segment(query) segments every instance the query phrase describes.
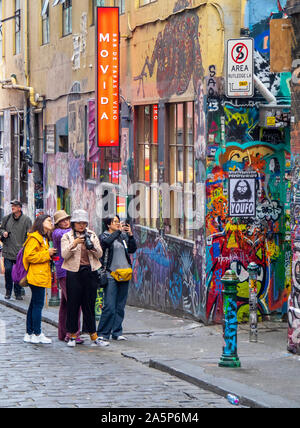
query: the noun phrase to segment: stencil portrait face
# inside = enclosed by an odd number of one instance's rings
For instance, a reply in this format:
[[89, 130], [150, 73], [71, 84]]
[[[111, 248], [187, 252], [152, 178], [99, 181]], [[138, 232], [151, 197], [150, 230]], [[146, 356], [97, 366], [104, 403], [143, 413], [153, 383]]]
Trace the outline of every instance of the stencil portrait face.
[[244, 195], [247, 191], [248, 187], [246, 182], [244, 181], [240, 181], [237, 186], [237, 191], [242, 195]]

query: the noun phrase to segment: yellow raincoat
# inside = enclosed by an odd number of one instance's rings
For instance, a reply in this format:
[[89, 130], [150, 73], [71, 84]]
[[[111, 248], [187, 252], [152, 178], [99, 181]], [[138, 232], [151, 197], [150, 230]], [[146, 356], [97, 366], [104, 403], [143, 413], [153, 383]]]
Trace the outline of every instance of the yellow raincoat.
[[51, 274], [50, 263], [49, 244], [47, 239], [42, 236], [39, 232], [29, 233], [27, 239], [23, 246], [25, 246], [23, 258], [23, 262], [24, 266], [27, 271], [27, 280], [28, 284], [46, 288], [51, 288]]

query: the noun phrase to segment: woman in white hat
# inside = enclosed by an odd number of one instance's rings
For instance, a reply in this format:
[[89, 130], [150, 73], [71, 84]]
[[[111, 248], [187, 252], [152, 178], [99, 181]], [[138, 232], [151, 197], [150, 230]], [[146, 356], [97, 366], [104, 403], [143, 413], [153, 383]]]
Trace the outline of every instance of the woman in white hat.
[[97, 271], [101, 266], [100, 259], [102, 255], [102, 251], [98, 237], [93, 231], [87, 229], [88, 223], [88, 213], [83, 210], [77, 210], [73, 212], [71, 220], [71, 231], [63, 235], [61, 243], [62, 255], [64, 261], [62, 266], [67, 272], [67, 330], [70, 337], [67, 345], [73, 348], [76, 344], [76, 333], [78, 329], [78, 312], [81, 306], [84, 323], [94, 345], [101, 346], [107, 346], [107, 342], [102, 341], [98, 336], [96, 332], [95, 310], [95, 306], [98, 284], [98, 276]]
[[[52, 234], [53, 245], [57, 250], [57, 259], [55, 262], [57, 279], [58, 279], [61, 291], [61, 296], [59, 312], [58, 331], [58, 336], [59, 340], [69, 342], [69, 337], [66, 329], [67, 311], [67, 299], [66, 278], [67, 274], [66, 270], [62, 268], [63, 260], [61, 253], [61, 240], [64, 234], [71, 231], [71, 227], [70, 220], [71, 216], [67, 214], [65, 210], [58, 210], [54, 215], [54, 219], [55, 229]], [[81, 310], [79, 310], [78, 317], [78, 330], [77, 332], [76, 343], [81, 344], [84, 342], [80, 337], [80, 324]]]

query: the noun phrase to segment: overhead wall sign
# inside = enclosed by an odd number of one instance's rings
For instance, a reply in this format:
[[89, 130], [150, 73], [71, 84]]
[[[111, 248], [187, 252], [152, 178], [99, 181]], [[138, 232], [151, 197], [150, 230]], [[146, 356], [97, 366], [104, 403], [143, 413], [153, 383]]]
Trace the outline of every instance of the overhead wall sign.
[[235, 172], [229, 172], [229, 217], [256, 217], [256, 186], [257, 172], [252, 172], [237, 171]]
[[254, 97], [254, 40], [251, 38], [242, 38], [240, 39], [230, 39], [227, 43], [227, 63], [226, 86], [226, 95], [230, 98], [237, 98]]
[[119, 103], [119, 65], [120, 61], [119, 36], [119, 7], [97, 7], [97, 14], [97, 73], [97, 132], [98, 146], [103, 147], [119, 147], [119, 126], [120, 122]]

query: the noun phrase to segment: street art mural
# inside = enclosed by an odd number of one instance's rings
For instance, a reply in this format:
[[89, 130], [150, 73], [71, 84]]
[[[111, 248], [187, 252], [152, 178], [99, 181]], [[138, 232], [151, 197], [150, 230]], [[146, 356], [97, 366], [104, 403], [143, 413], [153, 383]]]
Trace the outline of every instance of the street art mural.
[[134, 273], [132, 285], [130, 292], [130, 300], [140, 305], [179, 315], [185, 313], [194, 317], [200, 319], [205, 317], [205, 309], [201, 303], [201, 292], [200, 288], [201, 282], [193, 253], [193, 247], [183, 249], [181, 245], [169, 239], [158, 236], [152, 232], [141, 232], [137, 234], [137, 239], [138, 249], [133, 258], [133, 269]]
[[[239, 278], [237, 302], [239, 322], [247, 321], [249, 316], [249, 277], [247, 269], [250, 262], [256, 262], [260, 268], [258, 276], [258, 304], [260, 318], [276, 313], [280, 317], [287, 312], [287, 303], [291, 288], [291, 258], [289, 216], [289, 193], [287, 176], [290, 170], [289, 111], [276, 112], [276, 118], [281, 124], [274, 129], [261, 127], [259, 105], [266, 102], [258, 91], [253, 99], [240, 101], [225, 99], [223, 92], [222, 80], [218, 76], [218, 64], [211, 64], [205, 72], [201, 63], [201, 12], [190, 9], [181, 15], [172, 16], [157, 36], [152, 50], [148, 51], [142, 67], [134, 79], [136, 96], [146, 98], [154, 93], [153, 84], [160, 98], [171, 99], [175, 95], [187, 94], [193, 88], [195, 96], [195, 157], [196, 181], [200, 183], [204, 180], [206, 191], [204, 197], [206, 208], [205, 228], [197, 231], [194, 248], [173, 242], [162, 235], [158, 237], [138, 229], [139, 249], [133, 262], [136, 280], [135, 288], [131, 295], [131, 301], [173, 312], [182, 311], [207, 322], [221, 322], [223, 317], [223, 289], [222, 278], [227, 269], [235, 270]], [[255, 41], [255, 73], [281, 103], [290, 103], [289, 73], [270, 74], [270, 39], [269, 22], [272, 12], [277, 12], [277, 1], [268, 0], [263, 12], [258, 14], [255, 8], [262, 10], [257, 1], [249, 1], [250, 32]], [[254, 217], [230, 217], [228, 212], [229, 174], [238, 171], [256, 173], [255, 185], [256, 209]], [[187, 51], [181, 62], [176, 61], [182, 49]], [[178, 6], [187, 7], [189, 2], [176, 2], [174, 9]], [[191, 24], [189, 31], [184, 30], [188, 19]], [[186, 66], [188, 59], [193, 62], [193, 67]], [[194, 40], [189, 42], [186, 33]]]
[[[287, 304], [291, 289], [291, 272], [290, 219], [290, 192], [288, 179], [291, 164], [289, 132], [283, 122], [276, 130], [264, 129], [260, 121], [259, 103], [262, 97], [258, 92], [252, 100], [227, 100], [215, 93], [208, 99], [208, 137], [207, 160], [208, 171], [206, 189], [207, 206], [206, 221], [206, 242], [207, 246], [206, 269], [206, 319], [212, 322], [221, 322], [223, 314], [222, 277], [229, 268], [234, 270], [239, 278], [237, 301], [239, 322], [247, 321], [249, 316], [249, 276], [247, 270], [249, 263], [254, 262], [260, 267], [258, 278], [258, 309], [260, 319], [273, 314], [281, 318], [287, 311]], [[255, 73], [279, 101], [288, 103], [290, 99], [290, 91], [287, 82], [290, 77], [290, 73], [270, 74], [269, 55], [269, 21], [271, 13], [260, 17], [255, 23], [253, 13], [250, 22], [251, 35], [255, 40]], [[230, 217], [228, 210], [228, 190], [229, 174], [234, 171], [256, 172], [256, 213], [254, 217]], [[276, 2], [268, 2], [265, 12], [270, 8], [276, 13]], [[290, 112], [283, 110], [283, 114], [290, 120]], [[251, 8], [258, 2], [249, 2]]]
[[180, 0], [176, 2], [173, 11], [174, 15], [172, 15], [162, 31], [158, 33], [151, 59], [147, 57], [141, 73], [133, 79], [139, 82], [137, 94], [145, 97], [144, 81], [148, 76], [152, 77], [157, 62], [156, 83], [157, 92], [160, 98], [168, 98], [174, 95], [183, 95], [188, 89], [191, 79], [193, 79], [193, 85], [196, 90], [199, 78], [203, 76], [203, 69], [199, 39], [199, 17], [195, 11], [187, 11], [183, 14], [176, 14], [186, 8], [192, 6], [191, 1], [187, 0]]
[[[206, 219], [207, 235], [207, 274], [208, 288], [207, 317], [213, 320], [221, 320], [222, 308], [222, 290], [221, 277], [229, 267], [236, 271], [240, 280], [238, 294], [238, 305], [239, 321], [244, 320], [247, 316], [249, 308], [247, 302], [249, 292], [247, 267], [250, 262], [255, 262], [260, 266], [259, 285], [259, 307], [261, 315], [266, 315], [277, 310], [281, 311], [283, 306], [287, 301], [290, 289], [290, 278], [284, 272], [290, 273], [289, 258], [286, 253], [290, 254], [289, 244], [286, 239], [287, 231], [286, 223], [288, 219], [285, 210], [286, 192], [287, 182], [285, 178], [287, 158], [286, 145], [282, 144], [274, 146], [257, 141], [242, 143], [228, 143], [225, 149], [219, 149], [216, 154], [216, 163], [212, 162], [207, 183], [207, 215]], [[228, 175], [230, 171], [256, 171], [257, 175], [256, 183], [257, 201], [256, 216], [252, 218], [228, 217]]]
[[[300, 127], [300, 116], [299, 112], [300, 94], [299, 68], [300, 60], [300, 24], [298, 15], [294, 15], [292, 20], [293, 26], [294, 42], [291, 87], [292, 93], [292, 115], [294, 119], [291, 129], [292, 155], [291, 160], [290, 188], [291, 194], [291, 228], [292, 272], [292, 291], [289, 299], [288, 310], [288, 333], [287, 348], [290, 352], [300, 354], [300, 219]], [[288, 6], [294, 6], [294, 1], [288, 1]]]
[[[201, 39], [201, 20], [203, 16], [201, 7], [190, 9], [193, 5], [189, 0], [174, 1], [173, 14], [165, 22], [152, 28], [155, 42], [144, 51], [141, 65], [135, 64], [136, 73], [133, 78], [133, 87], [137, 98], [159, 97], [165, 101], [170, 99], [174, 96], [188, 95], [195, 100], [194, 121], [194, 152], [196, 175], [196, 180], [204, 205], [205, 197], [206, 119], [205, 115], [206, 105], [206, 98], [204, 86], [204, 78], [205, 74], [202, 60]], [[204, 218], [199, 222], [203, 225], [195, 233], [195, 244], [177, 241], [162, 234], [157, 234], [137, 226], [135, 232], [138, 243], [138, 250], [134, 256], [133, 264], [134, 278], [129, 294], [130, 303], [157, 309], [175, 314], [188, 314], [193, 317], [205, 320], [205, 293], [201, 286], [205, 277], [205, 270], [203, 266], [206, 257], [204, 243]], [[163, 219], [160, 224], [163, 233]]]

